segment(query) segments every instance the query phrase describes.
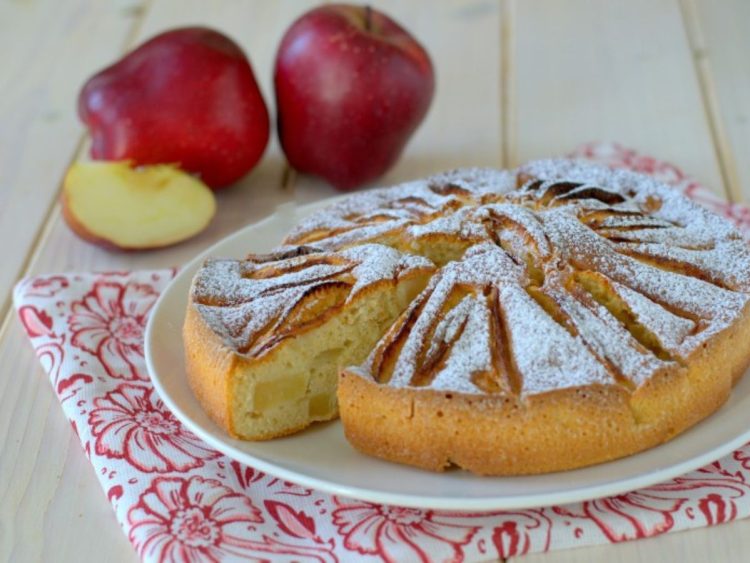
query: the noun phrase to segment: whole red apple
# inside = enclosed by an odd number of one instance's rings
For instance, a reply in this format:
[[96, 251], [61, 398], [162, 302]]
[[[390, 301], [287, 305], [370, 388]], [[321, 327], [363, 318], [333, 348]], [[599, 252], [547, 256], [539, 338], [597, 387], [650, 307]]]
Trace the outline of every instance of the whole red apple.
[[98, 160], [131, 160], [137, 164], [176, 163], [189, 172], [197, 173], [205, 183], [215, 189], [231, 184], [250, 171], [261, 157], [269, 138], [269, 116], [250, 64], [242, 50], [228, 37], [212, 29], [193, 27], [171, 30], [154, 37], [87, 81], [79, 95], [78, 105], [80, 118], [88, 127], [92, 137], [91, 156]]
[[277, 54], [274, 79], [278, 114], [278, 129], [282, 147], [291, 165], [299, 171], [322, 177], [339, 189], [351, 189], [377, 178], [395, 163], [411, 135], [427, 113], [434, 91], [433, 67], [426, 51], [406, 30], [386, 15], [368, 7], [345, 5], [325, 5], [307, 12], [292, 25], [283, 38]]

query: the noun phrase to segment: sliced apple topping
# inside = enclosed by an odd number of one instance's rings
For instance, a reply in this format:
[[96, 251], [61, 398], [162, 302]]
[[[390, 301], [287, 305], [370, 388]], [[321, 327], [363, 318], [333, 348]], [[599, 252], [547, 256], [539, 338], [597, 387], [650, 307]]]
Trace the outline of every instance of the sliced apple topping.
[[155, 165], [135, 168], [128, 162], [80, 162], [72, 165], [65, 177], [62, 198], [63, 215], [73, 231], [86, 240], [106, 246], [129, 250], [157, 248], [177, 243], [195, 235], [207, 227], [216, 211], [216, 202], [212, 191], [198, 179], [172, 165]]

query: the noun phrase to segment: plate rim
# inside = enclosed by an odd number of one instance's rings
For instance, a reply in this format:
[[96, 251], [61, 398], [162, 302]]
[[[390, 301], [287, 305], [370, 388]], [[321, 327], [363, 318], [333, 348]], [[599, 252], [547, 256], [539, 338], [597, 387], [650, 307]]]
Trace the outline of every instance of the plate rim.
[[[193, 271], [208, 257], [224, 246], [265, 224], [280, 220], [291, 211], [298, 219], [350, 196], [343, 194], [303, 205], [288, 202], [277, 206], [272, 213], [231, 233], [205, 249], [180, 268], [174, 277], [161, 293], [151, 310], [144, 335], [144, 354], [149, 377], [160, 398], [181, 423], [213, 448], [232, 459], [284, 480], [325, 493], [344, 496], [369, 502], [416, 508], [442, 510], [471, 510], [482, 511], [528, 509], [579, 502], [617, 495], [654, 485], [697, 469], [728, 454], [750, 440], [750, 427], [735, 437], [686, 460], [630, 477], [612, 479], [592, 485], [580, 486], [565, 491], [529, 493], [511, 496], [506, 495], [482, 498], [442, 497], [438, 495], [407, 494], [380, 491], [361, 486], [352, 486], [307, 475], [281, 466], [238, 449], [226, 441], [211, 434], [197, 422], [176, 402], [163, 384], [152, 353], [152, 334], [160, 311], [174, 287]], [[683, 432], [683, 436], [699, 425], [709, 421], [718, 410]], [[635, 456], [669, 444], [665, 443], [632, 455]], [[607, 463], [613, 463], [633, 456], [627, 456]], [[565, 475], [566, 472], [555, 472], [548, 475]], [[486, 476], [481, 479], [493, 479]]]

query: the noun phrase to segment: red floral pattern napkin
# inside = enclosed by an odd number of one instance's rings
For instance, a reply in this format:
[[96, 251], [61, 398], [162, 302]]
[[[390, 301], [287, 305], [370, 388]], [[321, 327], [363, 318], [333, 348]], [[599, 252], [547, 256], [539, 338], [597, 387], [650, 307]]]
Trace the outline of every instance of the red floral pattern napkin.
[[[143, 333], [151, 307], [175, 273], [171, 270], [149, 272], [49, 275], [24, 280], [16, 286], [14, 297], [19, 317], [121, 525], [139, 556], [146, 561], [272, 560], [277, 561], [479, 561], [539, 551], [623, 541], [730, 521], [750, 515], [750, 444], [699, 470], [661, 484], [614, 497], [566, 505], [508, 512], [461, 513], [386, 506], [334, 496], [301, 487], [240, 464], [215, 451], [182, 426], [157, 396], [147, 375], [143, 355]], [[574, 155], [652, 174], [735, 222], [745, 234], [750, 233], [750, 209], [722, 202], [675, 167], [612, 144], [590, 144], [577, 150]]]

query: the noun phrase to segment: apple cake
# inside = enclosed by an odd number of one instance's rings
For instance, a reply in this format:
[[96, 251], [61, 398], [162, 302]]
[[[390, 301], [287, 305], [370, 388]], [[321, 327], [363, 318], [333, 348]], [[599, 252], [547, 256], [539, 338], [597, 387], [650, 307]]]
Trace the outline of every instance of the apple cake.
[[273, 254], [238, 260], [209, 260], [194, 278], [184, 331], [189, 381], [205, 410], [232, 435], [247, 439], [273, 438], [340, 415], [347, 440], [360, 451], [384, 459], [439, 471], [454, 465], [485, 475], [533, 474], [575, 468], [625, 456], [669, 440], [719, 408], [750, 361], [750, 249], [734, 226], [647, 176], [571, 160], [534, 161], [514, 171], [462, 170], [352, 196], [302, 221]]

